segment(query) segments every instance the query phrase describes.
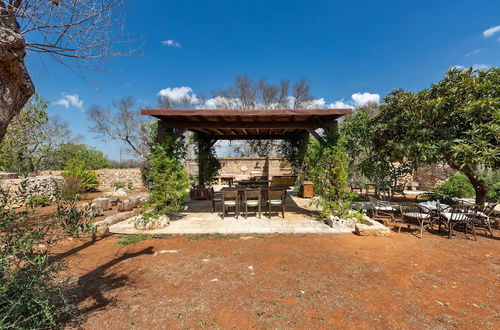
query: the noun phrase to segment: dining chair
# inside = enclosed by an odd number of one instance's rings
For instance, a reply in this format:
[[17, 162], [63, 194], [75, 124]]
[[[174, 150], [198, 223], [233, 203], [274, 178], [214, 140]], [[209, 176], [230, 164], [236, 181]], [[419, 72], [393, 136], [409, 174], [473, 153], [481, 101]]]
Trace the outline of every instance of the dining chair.
[[251, 207], [257, 208], [256, 214], [258, 211], [258, 217], [261, 218], [261, 189], [259, 188], [247, 188], [243, 190], [243, 195], [242, 206], [244, 206], [245, 210], [245, 218], [249, 217], [248, 216], [248, 208]]
[[211, 199], [212, 205], [211, 212], [212, 214], [215, 210], [215, 204], [218, 203], [222, 203], [222, 192], [219, 191], [217, 192], [214, 191], [213, 187], [210, 188], [211, 194]]
[[397, 209], [397, 208], [393, 203], [386, 201], [379, 200], [370, 196], [369, 195], [369, 199], [372, 207], [373, 216], [380, 218], [389, 218], [394, 221], [394, 213]]
[[239, 210], [239, 193], [237, 189], [233, 189], [235, 190], [223, 190], [222, 193], [222, 217], [224, 218], [228, 209], [233, 208], [235, 213], [235, 217], [238, 218]]
[[272, 208], [273, 205], [277, 205], [281, 206], [281, 210], [283, 218], [285, 218], [285, 202], [286, 194], [284, 189], [274, 189], [270, 188], [267, 192], [267, 201], [268, 211], [268, 217], [271, 218], [271, 214]]
[[428, 226], [432, 225], [432, 221], [433, 219], [432, 214], [428, 208], [422, 205], [415, 203], [399, 203], [399, 207], [401, 212], [401, 216], [400, 220], [396, 221], [399, 228], [398, 232], [400, 232], [402, 225], [407, 225], [409, 229], [411, 225], [415, 225], [419, 227], [420, 231], [420, 238], [424, 237], [423, 236], [423, 230], [426, 225]]
[[480, 211], [478, 205], [470, 204], [460, 204], [458, 205], [453, 205], [439, 211], [439, 213], [441, 218], [444, 222], [448, 230], [448, 238], [450, 239], [452, 235], [454, 227], [459, 226], [463, 226], [466, 237], [469, 230], [469, 226], [475, 240], [477, 240], [475, 230], [475, 224], [478, 212]]
[[492, 237], [494, 237], [491, 226], [491, 219], [496, 206], [497, 206], [499, 202], [498, 201], [494, 201], [487, 204], [483, 207], [481, 207], [481, 209], [477, 214], [476, 220], [476, 224], [488, 230]]

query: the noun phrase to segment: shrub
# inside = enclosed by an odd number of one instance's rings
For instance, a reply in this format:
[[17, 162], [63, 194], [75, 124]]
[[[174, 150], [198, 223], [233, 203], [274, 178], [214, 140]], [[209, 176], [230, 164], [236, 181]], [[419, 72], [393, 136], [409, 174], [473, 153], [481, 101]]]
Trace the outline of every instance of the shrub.
[[78, 198], [78, 196], [86, 190], [86, 186], [79, 178], [75, 177], [66, 177], [61, 187], [60, 191], [62, 199], [67, 200], [79, 199]]
[[93, 224], [93, 220], [94, 218], [91, 203], [87, 204], [84, 210], [79, 209], [76, 204], [77, 199], [66, 201], [58, 201], [55, 216], [56, 222], [61, 225], [66, 232], [72, 236], [77, 237], [81, 234], [90, 234], [94, 235], [96, 232], [96, 228]]
[[144, 213], [144, 221], [149, 221], [149, 219], [156, 218], [167, 213], [180, 211], [188, 194], [187, 189], [189, 188], [188, 175], [184, 165], [181, 160], [183, 155], [183, 145], [170, 141], [163, 144], [152, 144], [150, 154], [148, 155], [149, 161], [145, 170], [145, 175], [147, 180], [152, 183], [149, 199], [145, 202], [143, 208], [148, 211]]
[[77, 159], [71, 160], [65, 165], [65, 170], [62, 174], [62, 176], [67, 177], [77, 178], [84, 183], [85, 187], [85, 191], [91, 191], [98, 187], [98, 175], [93, 171], [85, 169], [85, 164], [81, 163]]
[[111, 185], [115, 190], [122, 189], [126, 188], [125, 187], [125, 183], [123, 182], [115, 182], [117, 181], [113, 182], [112, 181]]
[[498, 170], [491, 170], [483, 172], [482, 175], [489, 188], [489, 191], [487, 195], [487, 199], [490, 200], [500, 200], [500, 169], [496, 169]]
[[54, 224], [41, 223], [30, 221], [29, 216], [35, 210], [30, 207], [23, 211], [16, 209], [22, 199], [18, 196], [9, 197], [4, 191], [0, 189], [0, 243], [0, 295], [0, 329], [37, 329], [60, 328], [62, 318], [72, 310], [65, 292], [67, 280], [59, 275], [63, 266], [56, 260], [49, 260], [47, 246], [52, 242], [47, 239], [47, 234]]
[[35, 195], [30, 195], [27, 199], [27, 204], [28, 204], [30, 208], [40, 207], [47, 206], [50, 204], [50, 200], [48, 196], [44, 194], [33, 194]]
[[467, 177], [463, 173], [457, 172], [438, 187], [436, 190], [437, 193], [454, 197], [463, 198], [475, 197], [475, 192], [474, 188]]

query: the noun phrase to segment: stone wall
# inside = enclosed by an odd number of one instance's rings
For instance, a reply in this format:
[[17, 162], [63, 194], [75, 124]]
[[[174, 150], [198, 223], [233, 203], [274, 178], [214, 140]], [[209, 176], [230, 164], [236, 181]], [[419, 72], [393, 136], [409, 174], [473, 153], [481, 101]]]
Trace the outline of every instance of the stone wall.
[[[273, 176], [286, 176], [291, 175], [291, 168], [284, 165], [282, 159], [278, 158], [242, 157], [223, 157], [218, 158], [221, 163], [221, 169], [219, 172], [219, 176], [224, 177], [232, 177], [236, 180], [243, 180], [248, 179], [251, 177], [268, 177], [272, 179]], [[195, 159], [187, 159], [186, 164], [190, 177], [198, 177], [198, 167]]]
[[[43, 194], [50, 198], [51, 200], [55, 200], [56, 185], [60, 185], [63, 181], [63, 177], [56, 175], [39, 175], [41, 176], [28, 177], [24, 179], [5, 179], [0, 181], [0, 187], [11, 196], [16, 194], [22, 199], [34, 194]], [[25, 190], [20, 189], [22, 184], [23, 180], [26, 180]]]
[[419, 183], [418, 190], [433, 190], [438, 187], [441, 183], [445, 181], [457, 171], [452, 169], [448, 165], [444, 164], [433, 164], [431, 165], [422, 165], [418, 167], [413, 176], [413, 180]]
[[130, 182], [132, 189], [138, 189], [144, 187], [141, 170], [138, 168], [131, 168], [129, 169], [100, 169], [96, 171], [99, 176], [99, 185], [98, 190], [105, 191], [114, 190], [112, 184], [116, 182], [120, 182], [125, 184], [127, 189]]

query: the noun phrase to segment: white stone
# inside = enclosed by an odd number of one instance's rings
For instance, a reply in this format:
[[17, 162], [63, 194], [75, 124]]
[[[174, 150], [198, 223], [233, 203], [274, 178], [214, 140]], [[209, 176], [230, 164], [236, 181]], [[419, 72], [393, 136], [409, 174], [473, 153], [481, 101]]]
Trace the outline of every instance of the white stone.
[[131, 220], [134, 224], [134, 228], [140, 230], [151, 230], [162, 229], [168, 226], [170, 219], [165, 215], [160, 216], [160, 217], [155, 219], [151, 219], [147, 222], [144, 222], [144, 217], [141, 215], [131, 218]]

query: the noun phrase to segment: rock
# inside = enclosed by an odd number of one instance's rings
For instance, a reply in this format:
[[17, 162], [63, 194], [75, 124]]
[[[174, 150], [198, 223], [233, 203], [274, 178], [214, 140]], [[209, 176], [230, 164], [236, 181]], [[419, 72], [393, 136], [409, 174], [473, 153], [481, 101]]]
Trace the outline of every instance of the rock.
[[5, 172], [0, 172], [0, 179], [4, 180], [11, 179], [16, 179], [18, 178], [18, 174], [17, 173]]
[[102, 207], [101, 207], [95, 203], [92, 203], [91, 206], [91, 210], [92, 214], [91, 215], [95, 217], [101, 216], [104, 215], [104, 211]]
[[330, 215], [325, 219], [325, 223], [329, 226], [331, 227], [338, 226], [339, 226], [343, 224], [341, 219], [339, 217], [331, 215]]
[[366, 216], [364, 216], [364, 221], [367, 222], [371, 223], [371, 225], [360, 223], [356, 223], [355, 228], [355, 233], [360, 236], [386, 236], [390, 235], [391, 230], [387, 227], [378, 222], [373, 220]]
[[109, 210], [113, 207], [111, 207], [111, 202], [109, 198], [100, 197], [93, 200], [93, 203], [98, 207], [102, 208], [103, 211]]
[[99, 221], [94, 224], [97, 226], [110, 226], [114, 224], [125, 220], [129, 218], [132, 214], [132, 213], [133, 212], [130, 211], [126, 212], [121, 212], [107, 217], [103, 220]]
[[163, 215], [158, 218], [154, 219], [150, 219], [149, 221], [145, 222], [143, 216], [137, 216], [133, 218], [132, 219], [132, 220], [134, 224], [134, 228], [140, 230], [153, 230], [165, 228], [169, 224], [170, 220], [167, 215]]
[[118, 212], [132, 211], [131, 210], [133, 209], [133, 205], [130, 202], [126, 201], [124, 202], [119, 202], [117, 205]]
[[108, 199], [109, 199], [112, 206], [117, 206], [117, 203], [122, 201], [119, 199], [121, 198], [115, 197], [108, 197]]
[[142, 203], [141, 196], [129, 196], [128, 201], [129, 199], [129, 202], [132, 206], [133, 208], [141, 206]]
[[110, 235], [109, 227], [105, 226], [97, 226], [96, 231], [96, 236], [105, 236]]

